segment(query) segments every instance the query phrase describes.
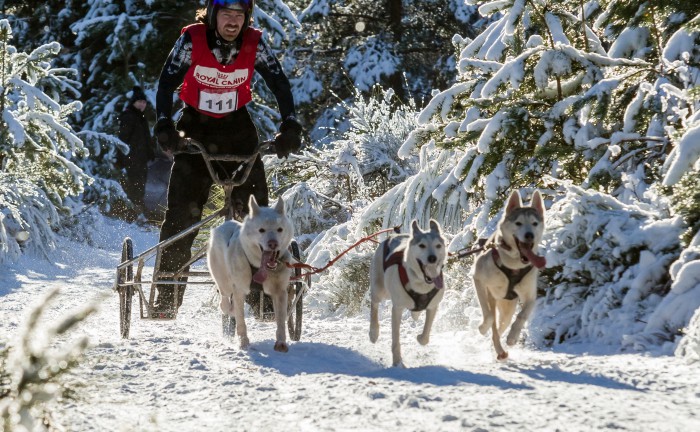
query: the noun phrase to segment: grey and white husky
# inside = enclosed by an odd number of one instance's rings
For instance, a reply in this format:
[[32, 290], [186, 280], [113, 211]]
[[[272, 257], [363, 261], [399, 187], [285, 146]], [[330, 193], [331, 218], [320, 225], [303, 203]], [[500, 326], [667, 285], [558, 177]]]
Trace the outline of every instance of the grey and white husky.
[[430, 220], [430, 231], [422, 231], [414, 219], [410, 234], [394, 234], [379, 244], [370, 265], [371, 308], [369, 337], [372, 343], [377, 341], [379, 332], [378, 309], [381, 300], [392, 299], [392, 352], [393, 366], [403, 367], [400, 344], [400, 326], [404, 309], [411, 309], [413, 318], [417, 318], [419, 312], [425, 310], [426, 314], [423, 332], [416, 338], [420, 344], [425, 345], [429, 342], [429, 336], [438, 306], [444, 295], [443, 269], [446, 259], [445, 242], [438, 222]]
[[510, 325], [518, 303], [523, 306], [511, 326], [505, 341], [510, 347], [517, 342], [523, 327], [533, 311], [536, 302], [538, 273], [546, 264], [545, 258], [536, 254], [545, 228], [545, 207], [539, 190], [534, 192], [530, 206], [524, 207], [518, 191], [513, 191], [508, 200], [502, 217], [495, 232], [488, 240], [487, 249], [476, 258], [473, 268], [473, 280], [483, 316], [479, 331], [485, 335], [491, 328], [493, 344], [499, 360], [505, 360], [509, 355], [502, 347], [500, 339]]
[[265, 293], [271, 295], [277, 328], [274, 350], [287, 353], [286, 330], [288, 295], [288, 287], [292, 271], [284, 264], [292, 260], [288, 248], [293, 238], [293, 224], [286, 214], [284, 202], [280, 197], [274, 208], [260, 207], [252, 194], [249, 200], [249, 213], [241, 223], [230, 220], [212, 230], [208, 247], [208, 266], [221, 296], [220, 307], [223, 313], [234, 317], [236, 322], [236, 331], [242, 348], [247, 348], [249, 344], [244, 316], [245, 299], [253, 280], [261, 284]]

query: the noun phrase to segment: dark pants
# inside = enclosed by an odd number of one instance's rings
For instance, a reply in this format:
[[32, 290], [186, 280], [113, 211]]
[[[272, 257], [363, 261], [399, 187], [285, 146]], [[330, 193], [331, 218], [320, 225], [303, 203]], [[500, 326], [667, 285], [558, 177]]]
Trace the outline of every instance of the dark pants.
[[147, 165], [137, 165], [135, 164], [126, 168], [126, 174], [121, 183], [122, 187], [130, 201], [134, 204], [137, 212], [143, 211], [144, 207], [145, 189], [147, 178], [147, 173], [148, 169]]
[[[167, 200], [167, 208], [160, 233], [160, 242], [185, 230], [201, 220], [203, 208], [207, 201], [213, 181], [201, 155], [179, 154], [175, 156], [170, 178]], [[178, 124], [178, 129], [184, 131], [186, 136], [194, 139], [205, 145], [210, 153], [244, 155], [252, 154], [258, 143], [257, 131], [245, 107], [221, 119], [217, 119], [202, 115], [187, 106]], [[232, 202], [244, 202], [246, 214], [249, 196], [254, 195], [259, 205], [267, 206], [269, 199], [263, 162], [258, 156], [245, 183], [232, 191]], [[163, 250], [159, 271], [175, 272], [180, 270], [191, 257], [191, 248], [198, 231], [194, 231]], [[173, 302], [174, 290], [173, 285], [163, 285], [158, 287], [158, 303]], [[220, 176], [228, 175], [239, 165], [235, 163], [215, 163], [216, 168]], [[181, 305], [185, 285], [181, 285], [177, 306]]]

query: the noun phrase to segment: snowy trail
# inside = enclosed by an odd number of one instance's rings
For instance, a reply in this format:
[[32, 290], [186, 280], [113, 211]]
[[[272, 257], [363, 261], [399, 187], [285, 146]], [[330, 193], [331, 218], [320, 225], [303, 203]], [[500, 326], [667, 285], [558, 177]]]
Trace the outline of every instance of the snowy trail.
[[[130, 341], [118, 338], [118, 297], [110, 291], [115, 267], [119, 260], [119, 239], [132, 228], [116, 225], [105, 230], [104, 250], [65, 242], [53, 264], [23, 261], [0, 275], [0, 336], [15, 335], [28, 309], [50, 288], [61, 287], [59, 299], [46, 316], [49, 322], [105, 293], [109, 295], [98, 310], [72, 335], [87, 334], [93, 347], [68, 379], [75, 396], [57, 403], [57, 418], [68, 431], [257, 431], [280, 430], [330, 431], [385, 431], [520, 430], [530, 431], [622, 429], [651, 431], [700, 430], [700, 375], [697, 366], [689, 366], [674, 358], [629, 354], [589, 355], [580, 347], [568, 347], [570, 353], [542, 351], [522, 346], [512, 348], [509, 362], [496, 363], [489, 339], [470, 329], [436, 329], [428, 346], [422, 347], [414, 340], [422, 324], [404, 320], [401, 344], [408, 369], [391, 368], [389, 310], [382, 310], [380, 337], [376, 345], [369, 343], [367, 316], [348, 318], [305, 308], [302, 341], [291, 343], [288, 354], [273, 352], [274, 324], [248, 320], [251, 350], [239, 350], [237, 341], [222, 338], [219, 315], [212, 305], [211, 287], [200, 286], [189, 288], [177, 321], [145, 322], [133, 315]], [[156, 233], [139, 233], [134, 239], [136, 253], [155, 243]]]

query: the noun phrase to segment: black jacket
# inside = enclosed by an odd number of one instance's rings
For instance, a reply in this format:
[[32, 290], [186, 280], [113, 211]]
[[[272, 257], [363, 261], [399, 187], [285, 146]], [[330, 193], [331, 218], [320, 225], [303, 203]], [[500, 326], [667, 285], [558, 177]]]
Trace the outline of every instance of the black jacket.
[[118, 154], [117, 159], [118, 167], [127, 169], [127, 171], [134, 169], [144, 170], [147, 165], [148, 161], [154, 159], [154, 152], [151, 135], [148, 122], [143, 113], [137, 109], [133, 105], [129, 105], [127, 109], [123, 111], [119, 118], [119, 139], [129, 145], [130, 151], [128, 155]]

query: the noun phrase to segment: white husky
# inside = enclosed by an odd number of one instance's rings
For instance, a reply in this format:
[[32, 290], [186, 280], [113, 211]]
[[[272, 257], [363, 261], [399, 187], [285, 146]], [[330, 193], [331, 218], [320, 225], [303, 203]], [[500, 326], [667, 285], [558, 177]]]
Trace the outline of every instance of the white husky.
[[400, 327], [402, 314], [405, 309], [411, 310], [413, 318], [417, 318], [419, 312], [425, 310], [426, 314], [423, 332], [416, 338], [422, 346], [428, 343], [432, 324], [436, 314], [437, 308], [444, 295], [443, 269], [446, 259], [445, 241], [438, 222], [430, 220], [430, 231], [422, 231], [414, 219], [410, 234], [395, 234], [380, 243], [371, 262], [370, 271], [371, 301], [370, 329], [369, 336], [372, 343], [377, 341], [379, 332], [378, 309], [381, 300], [392, 299], [392, 350], [393, 366], [403, 367], [400, 345]]
[[539, 270], [546, 265], [546, 259], [536, 254], [545, 228], [545, 207], [539, 191], [534, 192], [530, 206], [523, 207], [519, 191], [512, 191], [496, 231], [487, 242], [488, 248], [477, 257], [473, 269], [473, 280], [484, 319], [478, 330], [485, 335], [491, 328], [493, 344], [499, 360], [507, 359], [508, 354], [501, 345], [500, 338], [510, 325], [519, 299], [522, 307], [511, 327], [505, 342], [512, 347], [517, 341], [523, 327], [535, 307], [537, 291], [537, 281]]
[[244, 316], [244, 303], [253, 280], [262, 284], [264, 293], [271, 295], [277, 328], [274, 350], [287, 353], [286, 332], [288, 293], [288, 287], [292, 271], [285, 264], [291, 260], [288, 249], [293, 237], [293, 226], [291, 220], [287, 217], [283, 200], [279, 199], [274, 208], [260, 207], [251, 194], [249, 201], [249, 213], [241, 223], [230, 220], [212, 230], [208, 248], [208, 265], [221, 296], [220, 307], [223, 313], [234, 317], [236, 322], [236, 331], [242, 348], [247, 348], [249, 344]]

